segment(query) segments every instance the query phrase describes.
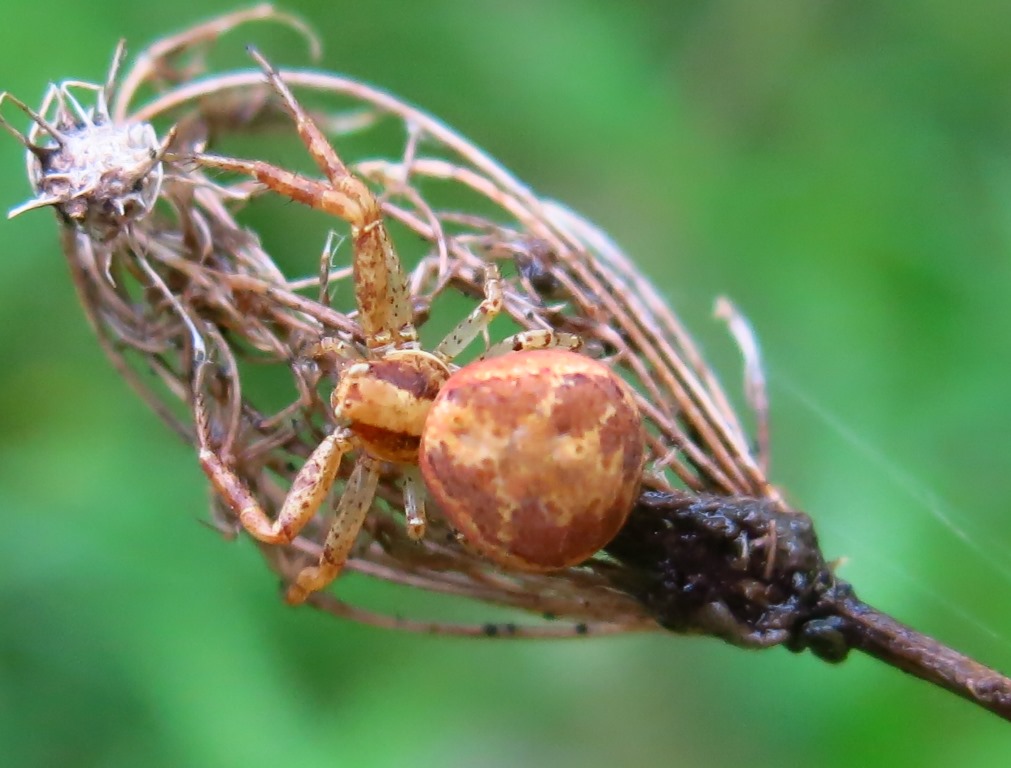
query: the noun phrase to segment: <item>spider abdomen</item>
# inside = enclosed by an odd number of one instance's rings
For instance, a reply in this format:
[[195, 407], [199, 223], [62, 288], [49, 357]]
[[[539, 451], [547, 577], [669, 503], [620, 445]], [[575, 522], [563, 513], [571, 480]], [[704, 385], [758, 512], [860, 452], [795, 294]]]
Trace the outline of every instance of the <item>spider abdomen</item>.
[[467, 365], [449, 379], [432, 406], [421, 442], [419, 462], [428, 490], [469, 548], [504, 566], [530, 572], [564, 568], [586, 560], [610, 541], [624, 522], [637, 494], [644, 462], [644, 435], [641, 419], [629, 388], [603, 363], [563, 350], [539, 350], [512, 353]]

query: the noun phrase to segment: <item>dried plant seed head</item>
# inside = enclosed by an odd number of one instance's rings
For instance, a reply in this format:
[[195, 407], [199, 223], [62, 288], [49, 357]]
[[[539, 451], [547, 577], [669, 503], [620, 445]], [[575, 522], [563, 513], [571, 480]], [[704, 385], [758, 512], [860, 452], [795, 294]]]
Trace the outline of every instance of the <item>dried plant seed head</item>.
[[461, 368], [445, 384], [432, 407], [422, 439], [419, 462], [427, 486], [437, 504], [471, 549], [503, 566], [523, 571], [551, 571], [584, 562], [609, 542], [621, 528], [637, 496], [644, 463], [644, 433], [641, 418], [628, 386], [601, 362], [564, 350], [529, 350], [487, 359]]
[[17, 101], [11, 100], [30, 116], [34, 124], [26, 136], [21, 137], [27, 149], [26, 160], [28, 176], [36, 197], [9, 212], [9, 218], [36, 208], [52, 206], [67, 223], [77, 227], [98, 243], [111, 240], [131, 223], [148, 215], [158, 198], [164, 175], [162, 157], [167, 142], [161, 144], [151, 123], [127, 121], [117, 124], [109, 115], [104, 87], [86, 84], [87, 89], [96, 93], [94, 106], [85, 109], [70, 92], [68, 84], [52, 85], [39, 114]]

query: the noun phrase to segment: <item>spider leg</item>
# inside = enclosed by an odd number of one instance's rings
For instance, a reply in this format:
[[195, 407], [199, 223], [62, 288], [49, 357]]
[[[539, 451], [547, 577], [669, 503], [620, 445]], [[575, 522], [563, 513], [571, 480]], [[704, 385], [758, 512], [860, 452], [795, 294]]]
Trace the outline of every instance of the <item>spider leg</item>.
[[274, 192], [345, 220], [350, 224], [354, 255], [353, 263], [356, 298], [360, 314], [359, 320], [370, 348], [377, 348], [392, 344], [403, 347], [416, 345], [417, 334], [413, 324], [413, 311], [407, 280], [384, 224], [380, 204], [368, 186], [347, 168], [322, 132], [300, 105], [278, 73], [257, 51], [250, 49], [251, 55], [265, 71], [268, 81], [280, 97], [310, 155], [326, 176], [326, 181], [313, 180], [262, 161], [246, 161], [209, 155], [196, 155], [194, 159], [202, 165], [252, 176]]
[[419, 540], [424, 537], [427, 525], [425, 513], [425, 492], [420, 470], [416, 465], [409, 465], [404, 469], [403, 484], [403, 492], [407, 533], [411, 539]]
[[[486, 266], [485, 297], [479, 305], [452, 330], [434, 350], [434, 354], [447, 362], [455, 358], [480, 334], [485, 331], [490, 323], [502, 311], [503, 299], [500, 276], [497, 266], [490, 264]], [[512, 335], [488, 348], [479, 359], [484, 359], [515, 351], [556, 348], [560, 348], [575, 351], [582, 347], [582, 339], [575, 334], [545, 330], [527, 330]]]
[[490, 264], [486, 266], [485, 282], [484, 286], [485, 296], [479, 305], [452, 330], [434, 350], [433, 354], [445, 361], [450, 361], [458, 355], [481, 333], [486, 329], [491, 322], [501, 311], [503, 304], [503, 299], [499, 272], [497, 266]]
[[515, 334], [489, 347], [479, 359], [485, 359], [502, 355], [510, 352], [556, 348], [577, 351], [583, 346], [582, 338], [575, 334], [545, 330], [527, 330]]
[[336, 512], [336, 518], [326, 537], [318, 565], [305, 568], [298, 574], [294, 583], [288, 588], [285, 598], [289, 604], [302, 604], [313, 593], [323, 588], [337, 578], [346, 563], [349, 554], [374, 499], [379, 477], [379, 465], [363, 456], [357, 463], [341, 497]]
[[246, 531], [259, 540], [271, 544], [289, 544], [313, 517], [326, 497], [334, 482], [343, 455], [351, 449], [350, 433], [345, 429], [337, 429], [325, 438], [309, 457], [296, 476], [275, 520], [271, 520], [246, 483], [211, 446], [208, 413], [203, 393], [197, 393], [195, 403], [195, 412], [199, 445], [199, 462], [215, 490], [233, 511]]

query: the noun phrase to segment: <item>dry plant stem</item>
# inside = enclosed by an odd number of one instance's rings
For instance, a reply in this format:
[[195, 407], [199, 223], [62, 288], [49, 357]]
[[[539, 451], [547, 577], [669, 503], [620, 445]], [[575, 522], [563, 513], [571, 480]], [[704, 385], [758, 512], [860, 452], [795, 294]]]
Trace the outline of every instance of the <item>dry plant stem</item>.
[[[525, 626], [509, 622], [474, 624], [456, 624], [445, 622], [422, 621], [376, 613], [345, 603], [330, 593], [318, 592], [310, 596], [307, 601], [313, 607], [340, 618], [351, 620], [384, 629], [394, 629], [416, 633], [460, 637], [497, 639], [502, 638], [525, 639], [570, 639], [574, 636], [597, 637], [628, 633], [630, 629], [627, 625], [603, 622], [581, 622], [572, 627], [566, 624], [538, 626], [536, 634], [529, 632]], [[644, 631], [654, 631], [655, 627], [649, 623], [643, 623], [639, 628]]]
[[[280, 11], [268, 3], [263, 3], [216, 18], [206, 23], [188, 29], [182, 33], [161, 39], [142, 52], [118, 89], [116, 106], [112, 116], [118, 123], [126, 120], [129, 105], [138, 90], [145, 84], [164, 78], [180, 80], [199, 75], [200, 66], [191, 66], [191, 72], [182, 74], [169, 65], [175, 57], [192, 52], [202, 46], [209, 47], [225, 34], [240, 26], [259, 21], [271, 21], [291, 28], [300, 33], [308, 44], [310, 59], [315, 61], [320, 58], [322, 51], [320, 42], [313, 31], [298, 17]], [[106, 90], [115, 90], [115, 82], [111, 82]]]
[[839, 600], [835, 607], [838, 616], [845, 620], [844, 630], [851, 647], [859, 650], [907, 673], [945, 689], [1011, 722], [1011, 679], [996, 670], [989, 668], [927, 636], [922, 634], [852, 597]]
[[1011, 721], [1011, 679], [860, 602], [850, 584], [837, 580], [820, 552], [811, 520], [800, 512], [785, 514], [765, 499], [654, 493], [645, 493], [626, 528], [607, 550], [626, 567], [614, 575], [615, 582], [640, 598], [661, 625], [676, 632], [715, 635], [742, 647], [760, 648], [782, 645], [795, 653], [808, 650], [829, 663], [843, 662], [850, 650], [858, 650], [960, 696]]

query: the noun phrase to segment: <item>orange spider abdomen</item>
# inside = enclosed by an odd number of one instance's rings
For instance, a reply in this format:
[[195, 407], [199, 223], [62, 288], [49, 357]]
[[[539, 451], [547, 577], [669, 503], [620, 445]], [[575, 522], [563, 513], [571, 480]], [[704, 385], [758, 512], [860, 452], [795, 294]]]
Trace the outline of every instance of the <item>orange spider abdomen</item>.
[[622, 527], [637, 495], [644, 463], [644, 430], [629, 387], [603, 363], [566, 350], [521, 351], [470, 364], [453, 374], [443, 386], [431, 408], [421, 442], [419, 464], [430, 494], [470, 549], [506, 567], [528, 571], [550, 571], [581, 563], [607, 544]]

